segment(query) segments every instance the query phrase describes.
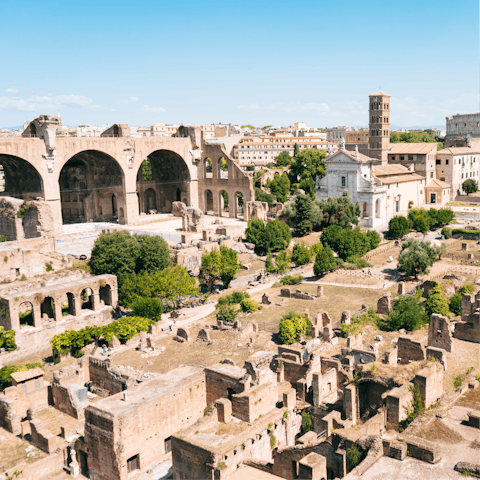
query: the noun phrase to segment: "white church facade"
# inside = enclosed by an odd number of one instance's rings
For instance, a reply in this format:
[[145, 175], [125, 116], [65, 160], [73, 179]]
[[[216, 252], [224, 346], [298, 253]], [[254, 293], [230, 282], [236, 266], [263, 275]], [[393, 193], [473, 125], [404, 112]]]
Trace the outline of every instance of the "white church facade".
[[369, 228], [379, 228], [386, 225], [393, 216], [408, 213], [408, 209], [418, 207], [425, 204], [425, 178], [417, 174], [412, 170], [402, 165], [380, 165], [378, 160], [373, 159], [358, 152], [351, 152], [342, 149], [324, 160], [326, 167], [326, 176], [316, 181], [316, 200], [323, 200], [330, 197], [341, 196], [345, 190], [355, 204], [357, 201], [361, 209], [360, 225]]

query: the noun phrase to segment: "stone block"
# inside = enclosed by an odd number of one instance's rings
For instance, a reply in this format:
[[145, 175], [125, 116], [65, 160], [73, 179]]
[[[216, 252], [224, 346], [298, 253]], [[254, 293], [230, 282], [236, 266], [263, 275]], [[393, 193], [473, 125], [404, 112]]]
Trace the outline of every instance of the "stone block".
[[292, 388], [286, 392], [283, 393], [283, 406], [287, 408], [288, 410], [292, 410], [296, 405], [296, 393], [295, 389]]
[[453, 352], [453, 336], [450, 327], [450, 323], [447, 317], [437, 314], [432, 314], [430, 320], [429, 324], [428, 337], [428, 346], [442, 349], [450, 353]]
[[217, 416], [219, 422], [227, 423], [231, 420], [232, 416], [232, 402], [225, 398], [220, 398], [215, 402], [215, 406], [217, 410]]
[[298, 478], [305, 479], [313, 479], [311, 480], [326, 479], [327, 477], [327, 460], [324, 456], [314, 452], [312, 452], [305, 457], [299, 462], [298, 467]]
[[379, 299], [377, 303], [377, 313], [382, 314], [388, 314], [388, 313], [391, 308], [391, 294], [389, 291], [388, 293]]
[[324, 295], [324, 289], [323, 285], [319, 285], [318, 287], [317, 285], [317, 298], [322, 298]]
[[469, 416], [468, 425], [474, 428], [480, 429], [480, 413], [479, 411], [476, 411], [472, 412], [468, 412], [468, 418]]
[[183, 338], [185, 342], [187, 342], [191, 340], [189, 330], [182, 328], [178, 328], [176, 334], [177, 332], [177, 337]]
[[282, 288], [280, 291], [280, 296], [282, 297], [289, 298], [291, 297], [291, 293], [290, 289], [286, 288]]
[[351, 323], [351, 313], [349, 310], [342, 312], [341, 323], [343, 324], [350, 325]]
[[271, 302], [266, 294], [263, 294], [262, 297], [261, 303], [264, 305], [269, 305], [273, 302]]
[[434, 359], [442, 364], [445, 371], [447, 368], [447, 358], [446, 351], [443, 349], [432, 347], [427, 347], [426, 353], [427, 359], [431, 359], [433, 357]]
[[406, 336], [399, 336], [397, 344], [397, 352], [398, 360], [397, 360], [399, 364], [407, 364], [413, 361], [421, 361], [426, 359], [426, 352], [425, 348], [420, 341], [414, 340]]
[[201, 329], [198, 334], [196, 341], [205, 342], [210, 342], [211, 340], [209, 331], [205, 329]]
[[398, 290], [397, 290], [399, 295], [405, 295], [406, 293], [406, 284], [403, 282], [399, 282], [398, 285]]

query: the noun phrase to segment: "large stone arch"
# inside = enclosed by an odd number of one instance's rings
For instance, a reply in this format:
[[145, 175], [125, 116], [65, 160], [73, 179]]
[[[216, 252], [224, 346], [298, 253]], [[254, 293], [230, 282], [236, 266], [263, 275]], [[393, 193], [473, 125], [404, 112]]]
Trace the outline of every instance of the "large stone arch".
[[[162, 213], [170, 213], [173, 201], [182, 201], [188, 205], [193, 204], [190, 188], [191, 175], [188, 165], [179, 153], [166, 149], [160, 149], [152, 152], [147, 156], [139, 167], [137, 173], [137, 190], [142, 203], [145, 204], [146, 193], [153, 190], [156, 195], [156, 210]], [[140, 210], [146, 212], [146, 205], [141, 205]], [[146, 162], [148, 162], [148, 168], [146, 168]], [[148, 176], [144, 173], [148, 171]]]
[[17, 156], [0, 153], [0, 195], [26, 199], [45, 198], [44, 187], [44, 183], [41, 175], [35, 167], [28, 161]]
[[120, 223], [124, 223], [125, 217], [119, 214], [120, 210], [125, 211], [125, 176], [122, 168], [115, 158], [101, 151], [95, 150], [84, 150], [74, 155], [64, 163], [58, 178], [61, 200], [63, 223], [73, 223], [93, 221], [113, 221], [117, 219]]

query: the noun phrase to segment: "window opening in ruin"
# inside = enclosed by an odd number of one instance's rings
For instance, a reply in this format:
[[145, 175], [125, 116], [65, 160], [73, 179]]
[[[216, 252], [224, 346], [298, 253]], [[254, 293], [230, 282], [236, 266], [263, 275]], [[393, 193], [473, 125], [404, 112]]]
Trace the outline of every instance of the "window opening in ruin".
[[223, 216], [226, 213], [228, 217], [229, 207], [229, 202], [228, 193], [224, 190], [222, 190], [219, 194], [219, 216]]
[[134, 456], [127, 460], [127, 467], [128, 473], [132, 472], [136, 470], [140, 469], [139, 459], [139, 455], [138, 454]]
[[228, 400], [232, 401], [233, 395], [235, 394], [235, 390], [231, 388], [227, 388], [227, 396]]
[[33, 316], [33, 307], [31, 303], [29, 302], [25, 302], [19, 305], [19, 313], [20, 325], [28, 325], [32, 326], [34, 325]]
[[87, 309], [93, 310], [93, 293], [91, 289], [89, 288], [85, 288], [87, 289], [82, 290], [80, 297], [81, 297], [82, 307], [81, 305], [82, 310]]
[[157, 210], [156, 193], [154, 189], [153, 188], [149, 188], [145, 191], [144, 198], [144, 209], [145, 213], [150, 213]]
[[205, 193], [205, 213], [212, 212], [213, 212], [213, 195], [211, 191], [212, 190], [206, 190]]
[[66, 316], [66, 314], [69, 314], [73, 316], [75, 315], [75, 295], [69, 292], [68, 291], [67, 296], [68, 305], [66, 309], [63, 305], [62, 308], [62, 315]]
[[219, 178], [224, 179], [228, 179], [229, 172], [228, 171], [228, 160], [223, 157], [221, 157], [218, 162], [218, 170]]
[[171, 452], [172, 451], [171, 444], [171, 437], [167, 437], [164, 442], [165, 446], [165, 454], [167, 454]]
[[105, 305], [112, 305], [111, 294], [111, 289], [110, 285], [104, 285], [106, 286], [101, 286], [99, 290], [100, 300], [103, 301]]
[[16, 274], [16, 276], [20, 276], [20, 268], [15, 268]]
[[239, 218], [241, 216], [243, 217], [244, 212], [243, 209], [243, 195], [240, 191], [235, 194], [235, 218]]
[[52, 297], [46, 297], [42, 303], [41, 306], [41, 314], [42, 318], [46, 315], [49, 319], [54, 319], [54, 301]]
[[177, 187], [176, 194], [176, 201], [180, 202], [181, 200], [181, 190], [178, 188]]

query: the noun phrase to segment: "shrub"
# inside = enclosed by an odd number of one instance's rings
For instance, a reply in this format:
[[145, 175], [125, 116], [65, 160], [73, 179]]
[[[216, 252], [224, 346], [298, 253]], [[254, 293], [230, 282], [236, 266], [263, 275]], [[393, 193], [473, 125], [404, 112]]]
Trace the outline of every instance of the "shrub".
[[283, 317], [280, 323], [279, 328], [279, 337], [280, 341], [284, 344], [291, 344], [295, 342], [298, 338], [301, 333], [305, 334], [309, 332], [312, 326], [311, 322], [306, 316], [297, 314], [294, 312], [290, 312]]
[[0, 243], [5, 242], [6, 242], [6, 238], [2, 235], [0, 235]]
[[246, 298], [240, 302], [240, 307], [243, 312], [247, 312], [252, 313], [258, 310], [259, 306], [257, 302], [253, 300]]
[[345, 335], [357, 335], [363, 333], [362, 326], [369, 324], [376, 326], [378, 326], [380, 322], [380, 318], [375, 311], [374, 308], [369, 308], [367, 312], [352, 318], [350, 325], [342, 324], [340, 328], [341, 332]]
[[47, 263], [45, 265], [47, 273], [48, 272], [53, 270], [53, 267], [51, 263]]
[[412, 331], [420, 328], [428, 322], [428, 317], [425, 313], [422, 304], [416, 296], [410, 296], [408, 295], [400, 297], [394, 301], [391, 310], [380, 325], [383, 330], [390, 331], [397, 331], [403, 328], [409, 331]]
[[273, 262], [273, 257], [271, 251], [268, 251], [266, 258], [265, 265], [265, 269], [267, 273], [273, 272], [276, 271], [276, 268]]
[[346, 259], [346, 262], [353, 264], [357, 268], [364, 268], [371, 267], [374, 265], [369, 262], [363, 258], [357, 255], [355, 256], [351, 256]]
[[134, 300], [132, 304], [132, 308], [134, 316], [143, 317], [148, 318], [154, 321], [157, 321], [161, 319], [161, 315], [163, 311], [163, 303], [157, 298], [153, 298], [139, 297]]
[[452, 229], [448, 227], [443, 227], [442, 230], [442, 235], [447, 239], [451, 238], [452, 234]]
[[398, 423], [398, 429], [401, 433], [418, 415], [422, 414], [424, 410], [421, 397], [419, 385], [411, 386], [410, 385], [409, 389], [412, 394], [412, 403], [408, 406], [404, 407], [407, 415], [406, 419]]
[[310, 263], [312, 260], [312, 253], [310, 249], [303, 243], [296, 243], [293, 248], [292, 255], [292, 261], [298, 266], [304, 265]]
[[283, 273], [288, 270], [290, 266], [291, 256], [290, 252], [288, 250], [284, 250], [279, 253], [275, 259], [275, 263], [277, 272], [279, 273]]
[[360, 463], [361, 459], [362, 459], [363, 453], [357, 445], [353, 444], [352, 446], [347, 449], [346, 453], [347, 465], [347, 471], [351, 471], [353, 469]]
[[240, 267], [238, 260], [237, 252], [223, 245], [218, 249], [214, 249], [202, 255], [202, 262], [200, 270], [199, 279], [211, 292], [218, 281], [222, 281], [224, 287], [228, 288], [236, 273]]
[[287, 224], [282, 221], [277, 219], [270, 221], [265, 224], [262, 220], [254, 218], [248, 221], [248, 226], [245, 232], [246, 238], [248, 242], [255, 244], [256, 248], [274, 252], [286, 249], [291, 241], [292, 236], [291, 231]]
[[429, 291], [427, 299], [425, 303], [425, 312], [429, 317], [434, 313], [442, 315], [448, 316], [449, 310], [449, 305], [444, 293], [440, 285], [437, 285]]
[[235, 291], [237, 292], [232, 293], [231, 296], [231, 303], [238, 304], [239, 304], [245, 299], [249, 299], [250, 297], [249, 293], [247, 292]]
[[449, 304], [449, 308], [452, 313], [456, 316], [461, 315], [461, 306], [462, 296], [463, 295], [458, 292], [457, 291], [450, 299]]
[[334, 270], [337, 266], [336, 260], [329, 246], [327, 245], [317, 254], [316, 259], [314, 266], [314, 271], [315, 275], [321, 275]]
[[406, 235], [406, 234], [410, 232], [411, 228], [411, 223], [406, 217], [399, 215], [394, 217], [390, 219], [389, 224], [389, 236], [394, 238], [399, 239]]
[[303, 275], [297, 274], [299, 275], [292, 275], [294, 276], [289, 275], [285, 276], [281, 279], [281, 284], [284, 285], [295, 285], [301, 283], [304, 279]]
[[139, 317], [123, 317], [104, 326], [93, 326], [85, 327], [77, 331], [69, 330], [63, 333], [55, 335], [50, 341], [54, 353], [66, 354], [70, 352], [74, 355], [85, 346], [91, 343], [96, 339], [103, 336], [107, 342], [111, 341], [114, 334], [121, 342], [130, 339], [135, 335], [142, 331], [148, 331], [155, 322], [147, 318]]
[[303, 412], [302, 415], [302, 429], [303, 433], [306, 433], [313, 430], [313, 422], [311, 414], [307, 412]]
[[479, 230], [474, 230], [462, 229], [458, 228], [452, 230], [452, 235], [458, 234], [465, 235], [479, 235]]
[[459, 292], [462, 296], [466, 294], [472, 294], [474, 291], [475, 290], [473, 284], [469, 283], [465, 283], [459, 290]]
[[428, 267], [432, 266], [437, 259], [438, 255], [438, 247], [432, 246], [427, 242], [411, 239], [410, 239], [402, 243], [402, 251], [399, 257], [399, 270], [404, 272], [408, 275], [417, 278], [418, 274], [425, 274]]
[[217, 319], [227, 322], [234, 322], [239, 312], [233, 304], [223, 304], [225, 305], [221, 305], [217, 312]]
[[5, 331], [4, 327], [0, 325], [0, 346], [1, 348], [5, 348], [10, 351], [16, 350], [17, 346], [15, 340], [15, 330], [11, 330]]

